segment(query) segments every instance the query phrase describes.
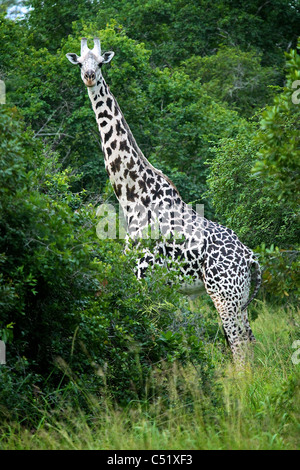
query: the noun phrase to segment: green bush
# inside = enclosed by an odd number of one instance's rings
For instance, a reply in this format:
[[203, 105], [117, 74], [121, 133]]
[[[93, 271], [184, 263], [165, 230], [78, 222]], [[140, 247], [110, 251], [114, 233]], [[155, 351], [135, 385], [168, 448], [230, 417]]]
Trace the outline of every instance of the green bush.
[[296, 303], [300, 293], [300, 274], [299, 251], [296, 249], [284, 250], [273, 244], [268, 248], [263, 242], [256, 250], [259, 255], [261, 263], [263, 267], [263, 291], [269, 300], [279, 299], [283, 302], [290, 303]]
[[[60, 390], [68, 390], [73, 400], [84, 400], [90, 394], [101, 397], [104, 393], [123, 403], [144, 395], [148, 376], [153, 366], [163, 360], [171, 363], [175, 360], [206, 362], [205, 346], [191, 331], [168, 332], [172, 314], [179, 308], [179, 297], [166, 283], [166, 272], [154, 273], [141, 282], [136, 279], [133, 268], [136, 258], [123, 255], [123, 245], [116, 240], [99, 240], [96, 236], [96, 224], [95, 209], [90, 205], [83, 204], [80, 194], [70, 192], [70, 186], [77, 178], [66, 170], [61, 171], [56, 162], [57, 156], [47, 150], [43, 151], [41, 144], [33, 138], [31, 131], [25, 130], [23, 122], [12, 109], [0, 108], [1, 149], [1, 186], [0, 249], [1, 275], [0, 279], [1, 301], [0, 334], [7, 343], [7, 364], [0, 369], [0, 391], [5, 412], [32, 406], [36, 392], [41, 397], [51, 396], [51, 404]], [[156, 300], [164, 297], [164, 302]]]

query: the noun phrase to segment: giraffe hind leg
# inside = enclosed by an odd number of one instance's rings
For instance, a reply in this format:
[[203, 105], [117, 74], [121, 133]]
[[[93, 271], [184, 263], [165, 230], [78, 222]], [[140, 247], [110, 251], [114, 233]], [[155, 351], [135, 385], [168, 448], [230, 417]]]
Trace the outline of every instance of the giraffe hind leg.
[[245, 311], [242, 311], [242, 318], [247, 332], [248, 338], [250, 342], [255, 343], [256, 341], [256, 339], [254, 335], [250, 326], [248, 317], [247, 310], [243, 310]]
[[225, 336], [233, 355], [234, 362], [241, 364], [244, 364], [246, 358], [248, 345], [255, 340], [255, 339], [249, 324], [248, 318], [243, 315], [240, 308], [240, 302], [236, 301], [229, 301], [217, 295], [210, 295], [220, 316]]

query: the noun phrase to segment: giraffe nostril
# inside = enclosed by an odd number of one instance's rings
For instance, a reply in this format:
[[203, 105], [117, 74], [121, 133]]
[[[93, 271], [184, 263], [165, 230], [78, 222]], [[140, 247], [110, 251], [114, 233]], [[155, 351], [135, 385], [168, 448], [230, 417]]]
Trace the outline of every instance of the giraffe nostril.
[[85, 72], [84, 77], [84, 79], [89, 80], [95, 80], [95, 72], [88, 70], [90, 71]]

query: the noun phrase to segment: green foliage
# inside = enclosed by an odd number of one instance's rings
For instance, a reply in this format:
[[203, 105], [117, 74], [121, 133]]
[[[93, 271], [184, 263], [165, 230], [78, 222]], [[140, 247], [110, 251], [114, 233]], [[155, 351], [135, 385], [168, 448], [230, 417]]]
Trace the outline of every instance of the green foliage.
[[255, 50], [242, 51], [239, 47], [230, 47], [221, 47], [215, 54], [203, 57], [199, 56], [193, 56], [182, 64], [187, 74], [194, 80], [198, 80], [203, 84], [203, 88], [214, 100], [228, 103], [231, 108], [238, 110], [241, 115], [250, 117], [254, 114], [255, 110], [264, 106], [270, 99], [273, 93], [270, 87], [276, 84], [278, 79], [278, 73], [272, 67], [265, 67], [261, 65], [261, 55]]
[[2, 341], [6, 344], [8, 344], [12, 342], [13, 338], [13, 329], [14, 323], [9, 323], [11, 324], [6, 325], [1, 329], [0, 330], [0, 337]]
[[153, 82], [151, 86], [151, 101], [160, 106], [160, 111], [154, 123], [154, 136], [152, 140], [155, 147], [155, 154], [157, 159], [162, 156], [163, 161], [172, 166], [176, 162], [180, 170], [185, 170], [188, 176], [197, 183], [204, 187], [205, 181], [205, 171], [203, 163], [210, 154], [211, 148], [221, 137], [229, 137], [237, 133], [240, 122], [238, 115], [227, 109], [211, 99], [199, 85], [194, 83], [184, 72], [171, 73], [170, 69], [164, 69]]
[[254, 0], [242, 6], [238, 0], [219, 0], [209, 3], [205, 0], [149, 0], [147, 2], [139, 0], [129, 1], [104, 0], [101, 4], [101, 9], [98, 14], [97, 22], [103, 29], [110, 18], [116, 19], [126, 30], [128, 36], [146, 44], [147, 48], [152, 49], [152, 59], [155, 65], [162, 67], [176, 65], [192, 56], [211, 56], [221, 45], [239, 47], [244, 51], [248, 51], [249, 47], [263, 54], [264, 65], [282, 64], [282, 52], [292, 46], [295, 47], [299, 30], [300, 16], [298, 1], [278, 0], [272, 2], [272, 8], [259, 0]]
[[30, 43], [38, 48], [42, 48], [47, 47], [49, 51], [54, 52], [59, 48], [62, 40], [72, 33], [72, 22], [81, 21], [84, 17], [85, 21], [93, 18], [98, 10], [97, 2], [89, 0], [77, 0], [75, 9], [72, 0], [57, 1], [49, 0], [45, 0], [41, 2], [38, 0], [25, 0], [24, 3], [30, 9], [26, 19], [30, 30]]
[[257, 136], [257, 141], [260, 147], [256, 164], [255, 162], [254, 171], [256, 176], [265, 180], [269, 185], [272, 181], [274, 192], [274, 201], [283, 199], [299, 214], [299, 205], [300, 201], [299, 197], [300, 149], [299, 143], [300, 103], [298, 98], [300, 85], [300, 56], [295, 49], [286, 54], [287, 60], [286, 68], [287, 72], [286, 83], [282, 93], [274, 98], [274, 105], [266, 108], [262, 115], [260, 123], [260, 130]]
[[[300, 355], [292, 345], [300, 338], [296, 328], [300, 313], [295, 309], [283, 309], [260, 302], [260, 315], [253, 324], [258, 343], [255, 347], [255, 359], [251, 362], [252, 368], [238, 374], [228, 362], [216, 354], [216, 348], [212, 350], [216, 372], [213, 389], [204, 390], [200, 380], [198, 366], [186, 365], [182, 367], [178, 362], [157, 364], [146, 386], [152, 385], [147, 398], [150, 398], [154, 386], [156, 400], [135, 400], [123, 408], [112, 402], [106, 394], [101, 402], [93, 396], [89, 397], [90, 409], [88, 414], [81, 408], [68, 406], [67, 397], [73, 389], [67, 388], [63, 397], [54, 405], [59, 389], [48, 395], [36, 386], [33, 394], [25, 378], [24, 383], [28, 397], [40, 411], [39, 425], [12, 422], [7, 419], [2, 422], [0, 448], [12, 450], [88, 450], [107, 449], [136, 450], [147, 449], [155, 451], [160, 448], [178, 451], [212, 449], [295, 450], [299, 448], [299, 365], [295, 361]], [[77, 399], [85, 393], [85, 386], [78, 390]], [[104, 379], [106, 371], [99, 371]], [[11, 374], [6, 380], [11, 381]]]
[[299, 251], [296, 249], [284, 250], [273, 244], [268, 248], [266, 246], [264, 242], [256, 249], [260, 257], [260, 261], [264, 268], [263, 277], [263, 283], [264, 289], [268, 294], [272, 301], [273, 298], [277, 298], [289, 303], [297, 302], [300, 292], [300, 274]]
[[[80, 80], [78, 71], [70, 67], [64, 53], [78, 50], [80, 36], [101, 36], [103, 49], [113, 49], [116, 54], [111, 66], [105, 73], [111, 88], [117, 97], [124, 114], [141, 148], [147, 157], [161, 169], [170, 171], [185, 200], [203, 202], [207, 205], [206, 216], [212, 217], [213, 209], [209, 200], [204, 199], [207, 171], [203, 163], [206, 159], [211, 158], [211, 147], [218, 143], [221, 138], [234, 136], [241, 125], [238, 115], [230, 112], [227, 103], [246, 116], [268, 101], [271, 90], [265, 86], [273, 83], [276, 76], [269, 67], [262, 66], [263, 44], [257, 49], [261, 51], [256, 54], [256, 45], [246, 49], [236, 22], [230, 24], [231, 12], [225, 4], [206, 9], [202, 3], [190, 5], [181, 2], [179, 6], [171, 1], [163, 4], [159, 1], [145, 3], [133, 2], [129, 6], [127, 2], [103, 4], [99, 15], [95, 15], [96, 4], [84, 0], [72, 14], [75, 20], [70, 31], [71, 21], [66, 22], [65, 17], [70, 9], [68, 3], [46, 1], [40, 6], [31, 1], [34, 9], [29, 12], [27, 20], [16, 25], [9, 20], [4, 20], [2, 30], [9, 30], [4, 35], [2, 44], [8, 43], [5, 38], [12, 37], [10, 52], [3, 49], [3, 56], [7, 58], [7, 102], [19, 105], [26, 120], [33, 127], [36, 137], [42, 138], [53, 150], [58, 151], [65, 167], [69, 165], [82, 175], [75, 186], [77, 191], [83, 188], [88, 190], [87, 198], [105, 187], [107, 177], [99, 154], [101, 146], [89, 100]], [[221, 7], [240, 46], [225, 45], [214, 56], [198, 57], [202, 49], [216, 51], [216, 38], [213, 49], [206, 49], [208, 39], [213, 37], [212, 32]], [[149, 59], [153, 60], [153, 54], [159, 54], [164, 60], [172, 52], [172, 60], [167, 60], [168, 67], [163, 71], [152, 68]], [[124, 31], [135, 37], [132, 27], [136, 33], [143, 31], [147, 47], [129, 38]], [[191, 17], [192, 10], [203, 18], [202, 31], [197, 34], [193, 28], [200, 28]], [[165, 33], [175, 44], [168, 51], [159, 51], [169, 42], [160, 42]], [[178, 45], [179, 35], [188, 27], [186, 37], [184, 50]], [[174, 64], [178, 63], [178, 52], [181, 60], [186, 59], [184, 69], [174, 70]], [[244, 17], [249, 19], [253, 13], [250, 6]], [[155, 28], [155, 48], [151, 35]], [[262, 12], [258, 8], [255, 12], [259, 18]], [[144, 15], [146, 11], [151, 12], [146, 21]], [[196, 39], [204, 44], [197, 48]], [[218, 41], [223, 42], [222, 36], [216, 36]]]
[[[82, 174], [82, 179], [76, 188], [84, 187], [92, 191], [105, 186], [107, 177], [101, 157], [101, 146], [98, 134], [95, 128], [95, 120], [86, 91], [82, 85], [78, 71], [69, 67], [65, 54], [71, 50], [78, 50], [79, 40], [77, 36], [67, 40], [58, 54], [53, 54], [44, 48], [36, 49], [30, 45], [29, 35], [22, 43], [21, 49], [7, 73], [7, 104], [17, 104], [26, 121], [34, 130], [36, 138], [40, 138], [54, 150], [59, 152], [65, 167], [70, 165]], [[122, 35], [117, 34], [113, 26], [104, 31], [95, 31], [94, 25], [78, 33], [79, 38], [82, 34], [91, 35], [100, 35], [103, 43], [103, 47], [114, 49], [118, 58], [111, 70], [109, 81], [113, 90], [119, 90], [120, 95], [126, 97], [123, 108], [130, 124], [134, 128], [143, 130], [138, 132], [137, 139], [143, 141], [139, 136], [147, 131], [147, 123], [150, 119], [141, 126], [145, 107], [149, 106], [144, 91], [147, 86], [147, 78], [151, 72], [148, 62], [149, 52], [142, 46]], [[9, 20], [4, 20], [4, 31], [10, 24]]]
[[[24, 40], [24, 31], [20, 24], [10, 20], [6, 18], [0, 13], [0, 79], [5, 80], [7, 75], [12, 75], [16, 68], [15, 62], [19, 60], [20, 49], [19, 48], [21, 43], [21, 54], [22, 52], [22, 44]], [[10, 83], [7, 83], [7, 86], [10, 86]]]
[[21, 12], [24, 4], [23, 0], [3, 0], [1, 1], [0, 10], [0, 14], [2, 14], [10, 12], [10, 15], [19, 15]]
[[[24, 124], [9, 109], [1, 108], [1, 207], [1, 237], [0, 241], [1, 263], [1, 287], [8, 295], [8, 300], [3, 302], [1, 316], [1, 324], [14, 323], [14, 347], [18, 350], [20, 346], [23, 354], [43, 363], [47, 358], [51, 342], [56, 336], [57, 340], [65, 327], [72, 323], [70, 312], [75, 306], [78, 299], [96, 289], [97, 281], [92, 279], [92, 258], [89, 244], [83, 244], [80, 235], [81, 228], [68, 204], [36, 191], [34, 187], [37, 183], [37, 178], [42, 178], [38, 165], [43, 161], [41, 143], [33, 139], [31, 131], [24, 131]], [[58, 307], [62, 316], [61, 325], [56, 316]]]
[[[0, 367], [1, 415], [41, 425], [50, 410], [53, 416], [68, 405], [80, 406], [93, 418], [95, 401], [107, 409], [111, 402], [126, 405], [133, 400], [151, 416], [159, 417], [156, 433], [160, 436], [161, 420], [172, 410], [170, 420], [177, 430], [192, 422], [194, 428], [212, 429], [218, 446], [239, 446], [240, 442], [225, 436], [256, 434], [257, 420], [252, 421], [254, 403], [266, 446], [281, 448], [286, 439], [284, 430], [288, 420], [282, 412], [285, 402], [291, 410], [296, 378], [279, 386], [269, 397], [263, 380], [250, 385], [246, 395], [237, 387], [252, 414], [231, 389], [229, 397], [219, 395], [219, 384], [214, 376], [216, 362], [224, 371], [224, 339], [210, 310], [211, 304], [202, 301], [195, 308], [176, 293], [176, 280], [160, 267], [139, 283], [133, 273], [135, 254], [124, 257], [122, 243], [115, 240], [97, 240], [94, 203], [110, 197], [94, 115], [77, 69], [71, 67], [65, 57], [66, 52], [79, 52], [81, 37], [100, 37], [103, 50], [115, 50], [115, 58], [104, 74], [142, 150], [155, 166], [171, 177], [186, 201], [205, 202], [205, 215], [233, 228], [243, 241], [258, 251], [264, 270], [263, 294], [269, 299], [295, 302], [299, 282], [297, 252], [299, 235], [297, 185], [299, 166], [299, 105], [292, 102], [292, 97], [299, 96], [293, 85], [299, 78], [299, 57], [294, 50], [287, 55], [287, 81], [280, 94], [274, 85], [282, 85], [284, 51], [295, 45], [299, 27], [299, 8], [297, 2], [277, 0], [271, 4], [252, 1], [241, 10], [239, 1], [228, 0], [215, 2], [176, 0], [93, 1], [81, 0], [75, 6], [69, 1], [43, 1], [27, 0], [25, 5], [33, 7], [23, 20], [15, 21], [0, 15], [0, 79], [5, 81], [7, 106], [0, 106], [0, 338], [7, 343], [7, 364]], [[265, 332], [280, 324], [278, 317], [265, 325]], [[275, 92], [274, 106], [267, 106], [258, 125], [260, 108], [269, 104]], [[180, 416], [181, 424], [176, 420], [178, 406], [189, 413]], [[280, 435], [268, 436], [270, 422]], [[263, 353], [255, 366], [269, 359]], [[1, 13], [13, 2], [4, 1]], [[259, 302], [255, 307], [259, 314], [263, 309]], [[280, 399], [278, 390], [282, 390], [286, 399]], [[287, 346], [280, 357], [288, 357]], [[287, 336], [293, 334], [281, 327]], [[126, 416], [127, 423], [135, 419]]]
[[[134, 259], [122, 255], [122, 245], [114, 240], [98, 240], [96, 236], [94, 209], [82, 202], [81, 195], [72, 193], [69, 186], [75, 181], [66, 170], [60, 172], [52, 152], [43, 155], [41, 142], [33, 138], [32, 132], [24, 129], [24, 123], [12, 109], [2, 107], [0, 117], [1, 145], [1, 199], [0, 236], [1, 270], [0, 286], [2, 292], [0, 333], [5, 340], [12, 339], [7, 352], [9, 368], [1, 368], [2, 403], [12, 410], [17, 402], [26, 407], [22, 396], [32, 380], [39, 389], [48, 391], [62, 380], [62, 371], [65, 376], [64, 382], [71, 381], [93, 393], [108, 386], [113, 398], [125, 403], [134, 397], [143, 395], [144, 384], [152, 365], [163, 359], [171, 362], [175, 359], [186, 361], [192, 358], [196, 361], [206, 362], [202, 344], [193, 338], [193, 331], [177, 333], [170, 337], [163, 331], [180, 298], [165, 286], [166, 274], [158, 273], [155, 279], [151, 276], [143, 282], [137, 281], [133, 268]], [[28, 380], [20, 392], [12, 394], [12, 388], [20, 378], [20, 374], [26, 374]], [[166, 301], [172, 297], [172, 302], [157, 305], [157, 298], [161, 295]], [[155, 316], [145, 313], [145, 309], [151, 312], [156, 311]], [[100, 372], [105, 369], [105, 384]]]
[[271, 181], [267, 184], [262, 178], [258, 178], [251, 170], [255, 162], [256, 154], [259, 147], [254, 140], [257, 130], [257, 125], [245, 124], [235, 139], [223, 139], [214, 153], [214, 158], [209, 161], [210, 173], [207, 181], [209, 186], [208, 197], [212, 200], [218, 220], [228, 225], [239, 234], [243, 242], [254, 248], [263, 242], [268, 246], [273, 243], [287, 249], [298, 241], [298, 225], [295, 212], [290, 205], [281, 200], [274, 201], [274, 188]]

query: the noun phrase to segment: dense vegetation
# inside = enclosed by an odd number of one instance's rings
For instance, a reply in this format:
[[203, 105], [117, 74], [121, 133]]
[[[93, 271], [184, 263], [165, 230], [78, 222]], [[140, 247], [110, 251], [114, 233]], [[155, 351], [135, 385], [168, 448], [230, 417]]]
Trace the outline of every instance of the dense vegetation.
[[[298, 360], [291, 361], [293, 341], [299, 339], [299, 312], [296, 304], [299, 293], [299, 227], [300, 107], [299, 2], [283, 0], [242, 2], [231, 0], [208, 2], [204, 0], [94, 1], [62, 1], [8, 1], [0, 6], [0, 79], [6, 84], [6, 104], [0, 104], [0, 337], [6, 344], [6, 365], [0, 365], [0, 418], [3, 423], [3, 447], [32, 448], [113, 448], [124, 434], [130, 437], [120, 447], [135, 448], [230, 448], [297, 448]], [[230, 356], [209, 297], [191, 302], [177, 294], [175, 278], [171, 289], [164, 281], [167, 274], [161, 268], [139, 283], [133, 274], [134, 254], [124, 257], [122, 240], [98, 240], [96, 209], [101, 202], [116, 202], [105, 172], [95, 118], [77, 69], [71, 68], [64, 54], [79, 51], [80, 37], [101, 37], [102, 49], [115, 51], [114, 59], [104, 74], [141, 148], [149, 160], [172, 179], [187, 202], [204, 204], [206, 216], [234, 229], [242, 241], [258, 253], [263, 269], [263, 285], [257, 300], [250, 307], [254, 331], [260, 339], [248, 374], [234, 386], [236, 378], [230, 368]], [[6, 17], [6, 8], [18, 3], [29, 7], [24, 18]], [[91, 437], [89, 441], [70, 439], [74, 432]], [[112, 433], [101, 434], [109, 419]], [[71, 419], [76, 408], [79, 417], [77, 424]]]

